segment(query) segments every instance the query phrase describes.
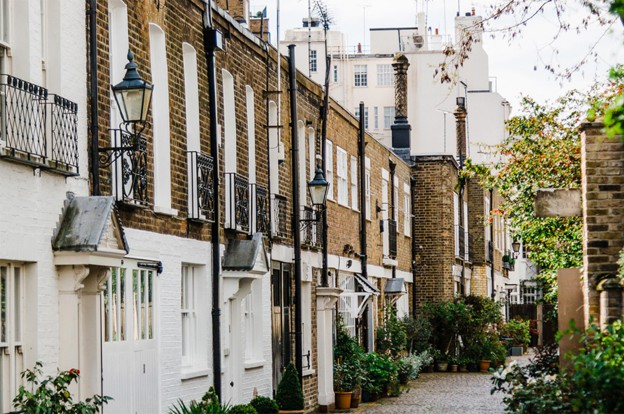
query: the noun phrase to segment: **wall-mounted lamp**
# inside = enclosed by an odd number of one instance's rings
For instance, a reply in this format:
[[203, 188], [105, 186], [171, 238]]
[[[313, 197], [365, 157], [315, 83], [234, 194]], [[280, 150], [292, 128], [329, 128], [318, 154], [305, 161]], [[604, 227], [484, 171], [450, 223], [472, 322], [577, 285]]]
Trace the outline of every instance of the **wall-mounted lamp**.
[[100, 164], [105, 167], [109, 166], [126, 151], [137, 150], [139, 146], [141, 133], [145, 127], [151, 101], [154, 86], [142, 79], [137, 70], [138, 66], [134, 61], [134, 55], [129, 49], [127, 57], [129, 62], [125, 65], [126, 73], [122, 81], [111, 88], [121, 116], [123, 120], [123, 127], [126, 133], [130, 135], [130, 145], [123, 145], [124, 141], [122, 138], [122, 145], [118, 146], [98, 148], [98, 152], [105, 154], [101, 157]]
[[319, 213], [325, 209], [328, 191], [329, 187], [329, 183], [325, 179], [323, 172], [319, 164], [317, 167], [314, 179], [308, 183], [308, 187], [312, 204], [314, 206], [318, 208], [312, 218], [300, 219], [300, 226], [302, 230], [312, 222], [318, 222], [321, 216]]
[[520, 250], [521, 245], [520, 241], [516, 239], [517, 240], [514, 240], [512, 244], [512, 248], [514, 253], [514, 256], [516, 259]]

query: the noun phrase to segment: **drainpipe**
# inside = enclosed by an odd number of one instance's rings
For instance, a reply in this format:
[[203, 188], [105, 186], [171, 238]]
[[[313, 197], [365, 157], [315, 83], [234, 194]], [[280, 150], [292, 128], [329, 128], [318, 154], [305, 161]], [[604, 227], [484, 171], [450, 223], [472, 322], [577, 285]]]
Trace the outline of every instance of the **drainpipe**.
[[359, 126], [359, 146], [360, 168], [360, 240], [360, 249], [361, 273], [364, 279], [367, 279], [367, 242], [366, 195], [365, 155], [366, 142], [365, 141], [364, 116], [364, 103], [360, 101], [359, 108], [360, 113]]
[[[456, 137], [457, 153], [459, 161], [459, 171], [463, 171], [466, 155], [466, 118], [467, 112], [465, 106], [465, 98], [459, 97], [457, 99], [457, 107], [454, 113], [456, 120]], [[462, 181], [459, 188], [459, 228], [464, 229], [464, 203], [465, 183]], [[464, 255], [461, 259], [462, 265], [461, 275], [460, 294], [465, 296], [465, 249], [469, 249], [465, 242], [465, 233], [459, 234], [459, 237], [464, 239]]]
[[411, 265], [412, 275], [412, 315], [415, 319], [416, 315], [417, 304], [416, 295], [417, 291], [416, 288], [417, 266], [417, 257], [419, 248], [417, 247], [415, 238], [416, 232], [415, 207], [415, 187], [416, 181], [414, 176], [410, 176], [410, 195], [411, 199], [410, 206], [411, 210], [409, 213], [411, 216], [411, 259], [412, 267]]
[[213, 385], [217, 396], [221, 401], [221, 361], [220, 298], [219, 291], [221, 266], [220, 259], [220, 249], [219, 230], [221, 222], [220, 217], [220, 180], [217, 125], [216, 63], [215, 59], [216, 41], [218, 31], [213, 27], [212, 14], [212, 8], [209, 0], [204, 0], [204, 45], [208, 76], [208, 98], [210, 122], [210, 135], [211, 153], [214, 163], [213, 184], [215, 197], [214, 214], [214, 220], [211, 225], [212, 259], [212, 332], [213, 362]]
[[90, 156], [91, 160], [91, 174], [93, 195], [97, 196], [100, 195], [99, 180], [99, 157], [98, 150], [99, 144], [98, 140], [99, 136], [98, 102], [97, 93], [98, 89], [97, 64], [97, 21], [96, 17], [97, 7], [97, 0], [89, 0], [89, 40], [90, 46], [89, 61], [91, 78], [90, 81], [90, 104], [91, 120], [90, 124], [91, 140]]
[[301, 326], [302, 322], [301, 295], [301, 251], [300, 228], [300, 211], [299, 188], [298, 136], [297, 125], [297, 104], [296, 95], [297, 91], [295, 57], [295, 44], [288, 45], [289, 53], [290, 112], [291, 122], [292, 156], [292, 204], [293, 208], [292, 225], [294, 249], [294, 276], [295, 290], [294, 294], [295, 310], [295, 348], [296, 368], [298, 372], [300, 382], [302, 385], [302, 335]]
[[[389, 159], [390, 181], [390, 196], [391, 214], [390, 219], [394, 221], [396, 216], [395, 212], [396, 207], [394, 179], [395, 177], [396, 163], [393, 162], [392, 159]], [[396, 278], [396, 266], [392, 266], [392, 278]], [[390, 230], [388, 225], [389, 239], [390, 241]], [[396, 229], [393, 231], [395, 232], [394, 236], [396, 239]], [[398, 226], [398, 222], [395, 221], [395, 225]]]
[[[491, 281], [492, 289], [491, 296], [492, 300], [495, 300], [495, 282], [494, 259], [494, 252], [492, 248], [491, 267]], [[493, 208], [493, 190], [491, 189], [489, 190], [489, 194], [490, 210], [494, 209]], [[490, 241], [493, 245], [493, 223], [491, 223], [490, 226]], [[491, 218], [491, 213], [490, 216]]]

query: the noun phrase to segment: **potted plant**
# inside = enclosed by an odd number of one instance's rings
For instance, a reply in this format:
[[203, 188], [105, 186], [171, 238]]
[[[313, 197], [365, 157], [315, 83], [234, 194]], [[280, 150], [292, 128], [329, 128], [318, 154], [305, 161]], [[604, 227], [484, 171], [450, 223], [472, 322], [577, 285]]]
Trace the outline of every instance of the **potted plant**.
[[436, 367], [439, 372], [447, 372], [448, 370], [448, 355], [444, 354], [445, 353], [438, 352], [438, 356], [436, 358]]
[[281, 380], [278, 385], [276, 395], [276, 401], [279, 407], [280, 413], [303, 414], [304, 412], [304, 401], [303, 394], [297, 370], [291, 361], [286, 368]]
[[448, 361], [450, 368], [450, 372], [458, 372], [459, 360], [459, 358], [454, 356], [450, 356]]
[[338, 362], [334, 364], [334, 378], [335, 400], [336, 409], [346, 409], [350, 408], [351, 402], [352, 392], [354, 388], [354, 380], [353, 369], [348, 363]]
[[463, 356], [458, 359], [458, 363], [459, 367], [458, 366], [459, 372], [469, 372], [468, 365], [471, 361], [471, 359], [467, 357]]
[[257, 396], [250, 401], [250, 405], [252, 405], [256, 410], [258, 414], [278, 414], [279, 409], [276, 402], [269, 397], [261, 396]]

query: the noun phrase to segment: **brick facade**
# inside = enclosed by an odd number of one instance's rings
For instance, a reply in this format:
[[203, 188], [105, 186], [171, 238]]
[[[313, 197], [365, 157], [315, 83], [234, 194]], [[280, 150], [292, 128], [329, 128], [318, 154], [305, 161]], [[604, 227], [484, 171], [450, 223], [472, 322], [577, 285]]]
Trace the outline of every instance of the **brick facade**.
[[[610, 138], [604, 135], [602, 123], [585, 123], [581, 129], [583, 228], [583, 244], [585, 312], [586, 327], [590, 317], [602, 323], [601, 316], [611, 319], [613, 312], [601, 311], [600, 294], [597, 289], [599, 283], [605, 279], [602, 287], [605, 305], [614, 301], [607, 298], [608, 292], [613, 286], [606, 280], [615, 276], [618, 270], [619, 253], [624, 246], [624, 167], [624, 145], [621, 136]], [[623, 314], [620, 308], [619, 317]]]

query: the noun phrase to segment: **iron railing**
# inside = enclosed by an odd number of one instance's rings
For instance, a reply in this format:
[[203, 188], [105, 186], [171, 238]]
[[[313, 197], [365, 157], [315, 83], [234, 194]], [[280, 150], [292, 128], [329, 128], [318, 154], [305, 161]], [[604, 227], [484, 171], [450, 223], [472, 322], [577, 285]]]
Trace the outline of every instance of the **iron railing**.
[[392, 258], [396, 258], [397, 254], [397, 221], [392, 219], [388, 219], [389, 251], [389, 256]]
[[302, 219], [306, 221], [301, 222], [306, 224], [301, 231], [301, 239], [302, 245], [317, 248], [321, 246], [321, 239], [319, 234], [320, 226], [319, 221], [312, 221], [321, 213], [317, 213], [312, 207], [304, 206], [303, 210]]
[[273, 194], [273, 216], [272, 214], [273, 222], [273, 236], [280, 238], [286, 238], [289, 236], [288, 229], [288, 203], [287, 198], [278, 194]]
[[261, 232], [268, 236], [270, 229], [269, 201], [267, 188], [257, 184], [253, 184], [252, 187], [253, 187], [252, 191], [255, 195], [255, 200], [254, 211], [252, 215], [255, 221], [255, 232]]
[[0, 78], [0, 156], [18, 162], [34, 166], [38, 168], [50, 169], [65, 175], [78, 175], [78, 163], [77, 104], [57, 95], [49, 95], [48, 89], [4, 73]]
[[100, 156], [100, 160], [102, 165], [112, 164], [113, 174], [113, 190], [116, 200], [126, 203], [141, 206], [148, 206], [148, 165], [147, 140], [144, 138], [121, 129], [111, 129], [111, 134], [113, 147], [120, 147], [116, 152], [105, 153]]
[[214, 163], [213, 158], [200, 152], [192, 151], [188, 153], [188, 163], [189, 169], [188, 173], [189, 185], [189, 219], [214, 222], [215, 213], [214, 170]]
[[226, 173], [226, 220], [228, 227], [235, 230], [248, 233], [250, 228], [249, 218], [250, 208], [250, 190], [247, 178], [237, 173]]

